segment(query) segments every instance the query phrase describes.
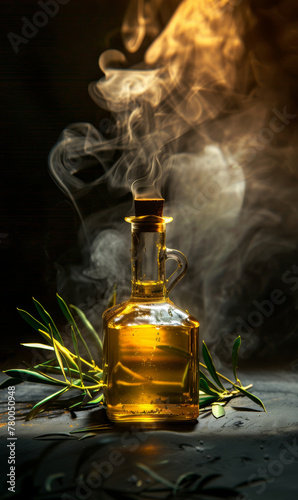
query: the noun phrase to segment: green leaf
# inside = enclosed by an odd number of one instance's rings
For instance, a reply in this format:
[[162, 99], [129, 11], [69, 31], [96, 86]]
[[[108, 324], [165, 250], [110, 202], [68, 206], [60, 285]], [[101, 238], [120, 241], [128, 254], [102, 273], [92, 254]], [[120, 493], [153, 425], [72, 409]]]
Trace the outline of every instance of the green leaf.
[[80, 331], [68, 307], [64, 300], [57, 293], [56, 295], [60, 308], [64, 315], [67, 320], [71, 326], [76, 332], [84, 346], [87, 352], [91, 362], [93, 365], [95, 364], [93, 360], [92, 356], [87, 344], [82, 336]]
[[53, 402], [57, 399], [65, 392], [68, 390], [68, 387], [64, 387], [64, 388], [53, 394], [45, 398], [36, 404], [30, 411], [27, 415], [26, 417], [26, 421], [28, 421], [32, 419], [39, 413], [43, 411], [49, 404], [49, 403]]
[[77, 358], [78, 364], [79, 373], [81, 382], [81, 385], [84, 386], [82, 370], [80, 354], [79, 353], [78, 345], [76, 335], [73, 326], [71, 326], [71, 334], [74, 347]]
[[[69, 363], [74, 369], [78, 369], [78, 365], [75, 362], [72, 356], [72, 353], [64, 346], [58, 342], [59, 341], [55, 339], [55, 343], [56, 345], [60, 351], [67, 359]], [[38, 330], [42, 333], [44, 333], [40, 331], [42, 330]], [[50, 363], [52, 360], [48, 362]], [[51, 335], [50, 338], [51, 340]]]
[[235, 340], [232, 351], [232, 363], [234, 376], [237, 383], [240, 382], [237, 376], [238, 361], [239, 351], [241, 344], [241, 336], [239, 335]]
[[40, 330], [40, 328], [44, 329], [48, 333], [49, 333], [48, 328], [43, 324], [37, 320], [27, 312], [21, 309], [17, 308], [18, 311], [24, 320], [31, 326], [38, 331]]
[[[70, 431], [70, 434], [72, 434], [84, 432], [90, 432], [103, 429], [104, 428], [105, 428], [109, 429], [113, 427], [113, 423], [109, 422], [110, 423], [106, 423], [95, 425], [91, 425], [88, 427], [80, 429], [77, 429]], [[114, 439], [115, 438], [112, 438], [112, 442]]]
[[64, 385], [65, 387], [65, 382], [61, 380], [55, 379], [39, 373], [34, 371], [22, 369], [8, 369], [10, 370], [5, 370], [4, 373], [9, 376], [12, 377], [16, 378], [24, 382], [43, 383], [43, 384], [56, 385]]
[[80, 398], [77, 398], [74, 403], [69, 406], [69, 410], [75, 410], [82, 409], [82, 406], [84, 395], [83, 391], [80, 396]]
[[246, 396], [257, 404], [263, 408], [266, 413], [266, 410], [264, 405], [262, 401], [256, 396], [250, 393], [242, 387], [238, 386], [239, 385], [234, 384], [234, 387], [237, 389]]
[[46, 367], [46, 369], [49, 365], [50, 366], [57, 361], [56, 358], [55, 358], [48, 360], [44, 362], [34, 366], [34, 369], [39, 371], [42, 370]]
[[58, 432], [56, 433], [48, 433], [36, 436], [32, 439], [41, 440], [51, 440], [68, 438], [69, 439], [78, 439], [74, 436], [71, 436], [70, 433], [64, 432]]
[[177, 489], [181, 487], [184, 491], [187, 487], [187, 491], [190, 491], [189, 488], [192, 484], [200, 478], [201, 478], [201, 475], [197, 473], [192, 472], [189, 472], [182, 474], [177, 480], [175, 484], [176, 488]]
[[215, 418], [220, 418], [224, 416], [225, 414], [225, 410], [223, 406], [219, 404], [215, 403], [213, 403], [212, 406], [212, 413]]
[[21, 343], [21, 345], [32, 348], [39, 348], [49, 350], [54, 350], [54, 347], [50, 345], [43, 344], [37, 343]]
[[215, 396], [218, 398], [220, 397], [220, 393], [210, 388], [208, 384], [204, 379], [200, 378], [200, 389], [204, 391], [204, 393], [210, 395]]
[[98, 433], [92, 432], [93, 433], [88, 433], [79, 438], [78, 437], [78, 441], [82, 440], [98, 435]]
[[225, 392], [225, 389], [220, 380], [217, 374], [212, 358], [205, 342], [204, 340], [203, 342], [202, 351], [204, 360], [208, 369], [209, 372], [213, 379], [219, 387], [221, 387]]
[[208, 386], [216, 392], [220, 393], [222, 392], [220, 388], [215, 385], [205, 374], [205, 373], [200, 370], [199, 369], [200, 377], [200, 382], [202, 378], [203, 379], [204, 379]]
[[88, 405], [97, 404], [103, 401], [104, 399], [104, 395], [102, 392], [100, 395], [96, 396], [90, 401], [85, 404]]
[[33, 297], [33, 301], [36, 308], [41, 317], [46, 324], [46, 325], [50, 324], [53, 332], [54, 338], [59, 341], [64, 346], [62, 338], [53, 320], [50, 315], [38, 301]]
[[103, 377], [103, 371], [102, 369], [98, 369], [96, 370], [88, 370], [88, 375], [95, 378], [94, 379], [98, 382], [99, 381], [102, 381]]
[[161, 483], [174, 490], [177, 490], [177, 488], [176, 484], [169, 481], [161, 476], [145, 465], [141, 463], [136, 463], [136, 466], [145, 472], [150, 476]]
[[169, 345], [157, 345], [156, 348], [172, 354], [182, 358], [189, 359], [191, 358], [191, 354], [188, 352], [177, 348]]
[[[56, 374], [60, 374], [61, 372], [60, 367], [58, 366], [41, 366], [42, 370], [46, 372]], [[80, 379], [80, 372], [69, 367], [65, 368], [64, 369], [66, 373], [66, 374], [74, 378], [75, 379]], [[90, 382], [95, 383], [99, 383], [99, 380], [92, 376], [86, 373], [83, 373], [83, 379]], [[38, 365], [34, 367], [39, 369], [40, 365], [39, 365]]]
[[210, 474], [207, 476], [205, 476], [199, 480], [194, 483], [189, 489], [190, 492], [203, 492], [206, 485], [210, 484], [212, 482], [218, 478], [221, 477], [221, 474], [215, 474]]
[[56, 344], [54, 341], [53, 331], [52, 330], [51, 325], [49, 325], [53, 342], [53, 344], [56, 356], [59, 366], [64, 378], [66, 383], [69, 384], [69, 382], [66, 376], [66, 374], [64, 368], [64, 367], [60, 353]]
[[103, 347], [102, 342], [93, 326], [86, 316], [82, 310], [77, 307], [73, 305], [70, 305], [71, 308], [75, 310], [81, 320], [84, 324], [88, 330], [92, 335], [99, 347], [101, 352], [102, 352]]
[[218, 400], [218, 396], [212, 396], [206, 395], [208, 396], [203, 395], [205, 396], [199, 396], [199, 404], [200, 408], [203, 408], [207, 406], [210, 406], [211, 403], [216, 401]]

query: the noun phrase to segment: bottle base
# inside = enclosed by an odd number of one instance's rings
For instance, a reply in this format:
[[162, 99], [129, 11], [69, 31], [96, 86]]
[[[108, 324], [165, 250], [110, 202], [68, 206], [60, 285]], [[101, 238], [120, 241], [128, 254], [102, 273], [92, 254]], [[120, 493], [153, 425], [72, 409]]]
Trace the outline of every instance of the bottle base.
[[110, 420], [114, 422], [186, 422], [184, 421], [195, 422], [199, 415], [199, 409], [198, 405], [183, 405], [169, 404], [156, 406], [151, 404], [132, 404], [128, 405], [119, 405], [115, 406], [107, 405], [107, 415]]

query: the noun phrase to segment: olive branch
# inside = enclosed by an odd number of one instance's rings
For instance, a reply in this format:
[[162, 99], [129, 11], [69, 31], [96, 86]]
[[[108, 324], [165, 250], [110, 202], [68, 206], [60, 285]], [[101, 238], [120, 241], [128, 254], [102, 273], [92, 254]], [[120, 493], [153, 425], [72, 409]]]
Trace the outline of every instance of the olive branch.
[[[18, 310], [23, 319], [38, 332], [46, 343], [26, 343], [20, 344], [26, 347], [52, 351], [53, 357], [45, 362], [32, 366], [26, 363], [27, 369], [14, 368], [3, 371], [9, 378], [0, 384], [0, 390], [24, 382], [38, 383], [62, 387], [60, 389], [35, 404], [26, 416], [26, 420], [31, 420], [39, 414], [52, 408], [62, 408], [71, 411], [91, 408], [100, 404], [104, 405], [103, 382], [103, 370], [94, 359], [74, 317], [75, 316], [91, 335], [101, 357], [103, 345], [96, 331], [82, 310], [73, 305], [69, 305], [56, 293], [59, 306], [70, 327], [73, 352], [65, 346], [62, 336], [51, 316], [39, 302], [33, 298], [34, 304], [40, 317], [40, 321], [22, 309]], [[253, 385], [243, 386], [237, 374], [239, 351], [242, 337], [238, 336], [234, 343], [232, 351], [232, 364], [235, 381], [232, 381], [217, 371], [210, 353], [204, 340], [202, 347], [202, 353], [205, 364], [199, 362], [200, 369], [199, 396], [200, 411], [212, 412], [214, 417], [219, 418], [225, 415], [224, 405], [233, 398], [244, 395], [266, 410], [261, 400], [247, 390]], [[171, 354], [188, 359], [186, 373], [193, 354], [168, 345], [158, 345], [157, 348]], [[115, 305], [116, 300], [115, 291], [107, 307]], [[229, 383], [229, 388], [225, 388], [222, 381]], [[80, 352], [83, 347], [84, 353], [84, 359]], [[66, 392], [69, 397], [65, 398]]]

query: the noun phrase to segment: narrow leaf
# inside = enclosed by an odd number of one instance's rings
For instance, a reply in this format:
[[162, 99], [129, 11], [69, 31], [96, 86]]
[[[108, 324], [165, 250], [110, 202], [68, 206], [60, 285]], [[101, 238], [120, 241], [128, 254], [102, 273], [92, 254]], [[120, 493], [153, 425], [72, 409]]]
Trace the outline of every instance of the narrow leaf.
[[18, 311], [24, 320], [31, 326], [35, 329], [38, 330], [41, 328], [47, 331], [47, 333], [49, 333], [47, 327], [43, 324], [37, 320], [27, 312], [21, 309], [17, 308]]
[[218, 400], [218, 396], [207, 396], [203, 395], [205, 396], [199, 396], [199, 404], [200, 408], [203, 408], [210, 405], [213, 402], [217, 400]]
[[70, 433], [64, 432], [59, 432], [55, 433], [49, 433], [36, 436], [32, 439], [40, 440], [47, 439], [63, 438], [67, 437], [69, 438], [78, 439], [75, 437], [70, 435]]
[[204, 360], [208, 369], [209, 372], [213, 379], [219, 387], [221, 387], [225, 392], [225, 389], [220, 380], [217, 374], [211, 355], [209, 351], [205, 342], [204, 340], [203, 342], [202, 351]]
[[215, 385], [205, 374], [205, 373], [200, 370], [199, 372], [200, 374], [200, 380], [203, 379], [205, 380], [208, 386], [216, 392], [222, 392], [220, 388]]
[[262, 401], [257, 397], [253, 394], [250, 393], [242, 387], [238, 386], [239, 385], [234, 385], [235, 388], [239, 390], [239, 391], [245, 395], [250, 399], [263, 408], [266, 413], [266, 410], [264, 405]]
[[57, 293], [57, 294], [56, 294], [59, 306], [65, 317], [71, 326], [76, 332], [84, 346], [87, 352], [91, 362], [94, 366], [94, 362], [90, 351], [87, 344], [82, 336], [80, 331], [68, 307], [64, 300]]
[[[104, 424], [92, 425], [91, 425], [88, 427], [80, 429], [77, 429], [70, 431], [70, 434], [72, 434], [84, 432], [91, 432], [96, 430], [100, 430], [104, 428], [108, 428], [109, 429], [113, 427], [113, 424], [111, 423], [102, 423]], [[111, 442], [115, 440], [112, 437]]]
[[71, 308], [76, 311], [76, 312], [81, 320], [84, 324], [88, 330], [92, 335], [99, 347], [101, 352], [103, 347], [102, 342], [93, 326], [86, 316], [82, 310], [77, 307], [73, 305], [70, 305]]
[[34, 369], [38, 370], [46, 368], [46, 369], [51, 366], [52, 366], [53, 363], [56, 363], [56, 358], [53, 358], [37, 365], [34, 365]]
[[173, 483], [164, 478], [145, 465], [141, 463], [136, 463], [136, 466], [145, 472], [150, 476], [156, 480], [174, 490], [176, 490], [177, 489], [176, 484]]
[[87, 403], [87, 405], [97, 404], [103, 401], [104, 399], [104, 394], [100, 394], [99, 396], [95, 396], [92, 400]]
[[48, 329], [42, 328], [44, 329], [38, 329], [38, 331], [49, 344], [52, 345], [52, 339]]
[[197, 473], [192, 472], [188, 472], [186, 473], [185, 473], [180, 476], [179, 477], [176, 482], [176, 486], [180, 486], [183, 483], [188, 483], [191, 481], [192, 483], [194, 479], [196, 480], [201, 477], [201, 475]]
[[50, 324], [53, 332], [54, 338], [59, 341], [64, 346], [62, 338], [53, 320], [50, 315], [38, 301], [33, 297], [33, 301], [36, 308], [46, 325]]
[[189, 359], [191, 358], [191, 354], [188, 352], [177, 348], [169, 345], [157, 345], [156, 348], [172, 354], [182, 358]]
[[57, 399], [67, 390], [68, 390], [68, 387], [65, 387], [57, 392], [45, 398], [36, 404], [30, 411], [27, 415], [26, 417], [26, 421], [33, 419], [37, 414], [43, 411], [50, 402], [54, 402]]
[[75, 403], [71, 404], [68, 409], [71, 410], [76, 410], [83, 409], [82, 406], [82, 402], [84, 397], [84, 393], [81, 393], [80, 398], [77, 398], [75, 401]]
[[54, 341], [53, 332], [50, 324], [49, 327], [51, 332], [54, 348], [56, 356], [59, 366], [64, 378], [66, 383], [69, 384], [69, 382], [66, 376], [62, 360], [59, 350], [55, 342]]
[[182, 474], [177, 480], [175, 484], [176, 488], [177, 489], [181, 487], [184, 491], [187, 487], [187, 491], [192, 491], [191, 486], [201, 478], [201, 475], [197, 473], [192, 472], [189, 472]]
[[[78, 365], [75, 362], [72, 356], [73, 356], [71, 352], [65, 347], [61, 344], [55, 339], [55, 341], [54, 342], [60, 351], [61, 352], [67, 357], [68, 361], [70, 364], [74, 369], [78, 369]], [[39, 330], [41, 334], [47, 335], [48, 338], [51, 339], [51, 336], [44, 332], [40, 330]]]
[[38, 343], [21, 343], [21, 345], [32, 348], [37, 348], [49, 350], [54, 350], [54, 347], [49, 345]]
[[214, 391], [211, 387], [209, 387], [207, 382], [202, 378], [200, 378], [200, 389], [206, 394], [210, 395], [215, 396], [218, 398], [220, 397], [220, 393], [218, 391]]
[[64, 356], [68, 361], [69, 365], [75, 370], [78, 370], [78, 364], [74, 361], [73, 356], [73, 354], [66, 348], [56, 341], [55, 340], [55, 344], [59, 350]]
[[78, 441], [82, 440], [98, 435], [98, 434], [93, 432], [91, 433], [86, 434], [79, 438], [78, 437]]
[[54, 385], [65, 385], [65, 382], [61, 380], [55, 379], [39, 373], [37, 372], [32, 371], [23, 369], [11, 369], [3, 371], [8, 375], [8, 376], [17, 378], [18, 379], [24, 382], [30, 382], [47, 384]]
[[78, 364], [78, 369], [82, 386], [84, 386], [83, 379], [82, 371], [81, 360], [79, 352], [77, 340], [75, 332], [73, 326], [71, 326], [71, 334], [74, 347], [77, 358]]
[[220, 418], [224, 416], [225, 414], [225, 410], [223, 406], [219, 404], [213, 403], [212, 406], [212, 413], [215, 418]]
[[232, 363], [234, 376], [237, 383], [239, 383], [240, 382], [237, 376], [238, 360], [239, 355], [239, 351], [241, 344], [241, 336], [239, 335], [235, 340], [232, 351]]
[[64, 368], [64, 361], [66, 366], [63, 371], [70, 375], [70, 383], [72, 386], [73, 382], [72, 375], [70, 367], [66, 356], [62, 353], [61, 354], [63, 366]]
[[[49, 373], [57, 374], [61, 373], [60, 367], [58, 366], [42, 366], [43, 371]], [[66, 374], [75, 379], [80, 379], [80, 372], [69, 367], [65, 368], [64, 369], [66, 373]], [[91, 376], [86, 373], [83, 373], [83, 379], [90, 382], [94, 383], [99, 383], [99, 382], [96, 378]], [[39, 367], [39, 365], [36, 366]]]
[[88, 370], [88, 374], [93, 377], [97, 381], [102, 381], [103, 377], [103, 371], [102, 369], [98, 369], [96, 370]]
[[215, 473], [213, 474], [209, 474], [209, 475], [204, 477], [197, 482], [196, 483], [198, 484], [193, 485], [190, 489], [189, 491], [193, 492], [198, 491], [203, 491], [205, 486], [209, 484], [220, 477], [221, 477], [221, 474], [217, 474]]

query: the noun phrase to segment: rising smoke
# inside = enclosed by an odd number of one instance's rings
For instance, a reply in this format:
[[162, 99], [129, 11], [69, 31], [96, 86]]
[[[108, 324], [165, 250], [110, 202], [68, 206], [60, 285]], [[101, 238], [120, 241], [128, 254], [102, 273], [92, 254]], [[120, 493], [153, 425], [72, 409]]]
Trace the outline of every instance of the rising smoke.
[[[281, 280], [282, 274], [294, 262], [297, 245], [296, 167], [297, 149], [294, 139], [297, 128], [293, 93], [294, 85], [293, 41], [284, 35], [291, 2], [261, 1], [257, 9], [256, 2], [223, 0], [149, 0], [132, 0], [128, 6], [122, 29], [124, 51], [109, 50], [100, 55], [99, 65], [104, 76], [89, 86], [90, 95], [96, 104], [110, 113], [112, 124], [107, 135], [88, 123], [76, 123], [65, 130], [50, 156], [50, 172], [57, 184], [72, 200], [82, 221], [79, 243], [83, 265], [59, 270], [58, 281], [59, 292], [69, 300], [84, 308], [98, 326], [114, 284], [118, 284], [118, 301], [128, 298], [130, 287], [130, 228], [122, 219], [132, 211], [131, 197], [165, 197], [165, 214], [173, 216], [175, 221], [167, 227], [167, 246], [183, 250], [189, 261], [189, 272], [170, 296], [176, 304], [188, 310], [200, 320], [202, 336], [223, 359], [232, 338], [241, 332], [246, 356], [258, 353], [263, 357], [275, 355], [281, 346], [280, 328], [286, 328], [291, 343], [295, 332], [290, 313], [297, 299]], [[253, 300], [263, 301], [276, 288], [282, 288], [287, 299], [279, 310], [253, 327], [247, 323], [248, 314], [254, 309]], [[283, 49], [283, 59], [279, 47], [275, 52], [269, 29], [264, 35], [263, 25], [278, 31]], [[143, 60], [130, 68], [128, 54], [140, 50], [144, 43], [146, 47]], [[90, 168], [97, 172], [94, 181], [87, 183], [82, 174]], [[98, 207], [89, 208], [88, 199], [97, 195]]]

